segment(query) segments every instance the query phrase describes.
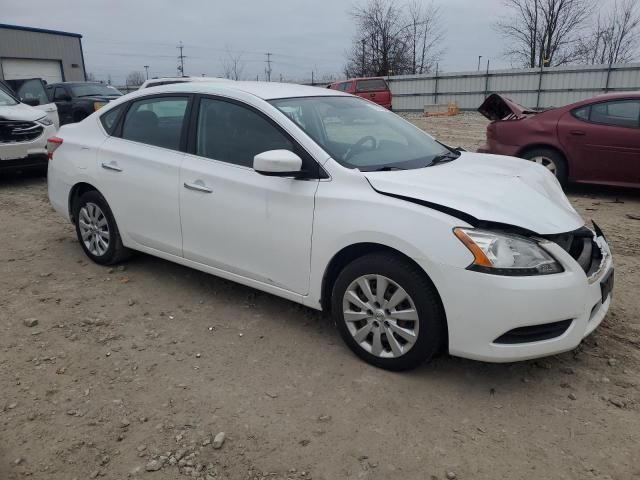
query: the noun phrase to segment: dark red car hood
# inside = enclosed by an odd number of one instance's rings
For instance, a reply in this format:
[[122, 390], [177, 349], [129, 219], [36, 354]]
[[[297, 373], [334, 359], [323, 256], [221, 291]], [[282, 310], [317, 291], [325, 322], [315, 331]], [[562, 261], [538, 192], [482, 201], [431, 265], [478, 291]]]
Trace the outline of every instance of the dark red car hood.
[[539, 113], [536, 111], [523, 106], [502, 95], [494, 93], [488, 96], [478, 109], [480, 113], [490, 120], [494, 121], [508, 119], [515, 119], [522, 118], [529, 114]]

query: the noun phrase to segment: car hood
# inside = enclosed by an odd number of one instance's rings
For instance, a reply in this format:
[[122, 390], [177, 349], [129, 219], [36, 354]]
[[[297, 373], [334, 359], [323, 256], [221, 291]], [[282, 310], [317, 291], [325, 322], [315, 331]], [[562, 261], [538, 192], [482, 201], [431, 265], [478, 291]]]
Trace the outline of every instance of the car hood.
[[35, 121], [45, 116], [44, 112], [28, 105], [19, 103], [11, 106], [0, 106], [0, 120]]
[[584, 221], [572, 206], [554, 176], [543, 167], [532, 162], [504, 156], [462, 152], [459, 158], [451, 162], [415, 170], [375, 172], [363, 172], [374, 189], [381, 193], [409, 200], [414, 200], [468, 221], [480, 223], [487, 222], [504, 224], [519, 227], [540, 235], [558, 234], [576, 230], [584, 225]]
[[494, 93], [488, 96], [477, 111], [490, 120], [494, 121], [506, 119], [516, 119], [525, 117], [526, 115], [538, 113], [534, 110], [530, 109], [519, 104], [510, 99], [499, 94]]

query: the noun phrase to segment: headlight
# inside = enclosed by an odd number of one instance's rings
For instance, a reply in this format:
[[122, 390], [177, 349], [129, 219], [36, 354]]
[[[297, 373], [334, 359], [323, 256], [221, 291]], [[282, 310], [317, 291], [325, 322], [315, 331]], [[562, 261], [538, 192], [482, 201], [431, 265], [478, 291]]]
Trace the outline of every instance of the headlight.
[[539, 275], [558, 273], [563, 271], [562, 266], [535, 241], [519, 236], [469, 228], [455, 228], [454, 233], [471, 252], [474, 256], [474, 261], [468, 268], [472, 270], [499, 275], [514, 275], [518, 276]]
[[53, 122], [46, 116], [42, 117], [36, 121], [44, 126], [49, 126], [53, 124]]
[[109, 102], [103, 102], [98, 101], [94, 102], [94, 111], [96, 111], [98, 110], [107, 104]]

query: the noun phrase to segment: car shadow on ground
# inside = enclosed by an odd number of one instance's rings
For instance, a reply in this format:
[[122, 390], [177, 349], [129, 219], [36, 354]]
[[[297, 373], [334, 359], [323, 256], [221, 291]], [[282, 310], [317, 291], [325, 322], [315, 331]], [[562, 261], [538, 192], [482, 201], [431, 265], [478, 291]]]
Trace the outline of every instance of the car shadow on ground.
[[13, 170], [7, 171], [0, 171], [0, 188], [9, 187], [15, 187], [36, 185], [46, 181], [47, 174], [46, 169], [37, 168], [35, 169], [30, 169], [22, 171]]
[[640, 189], [599, 185], [581, 184], [569, 184], [564, 189], [566, 195], [573, 196], [582, 196], [592, 198], [606, 198], [614, 200], [617, 198], [621, 200], [627, 199], [640, 200]]
[[403, 376], [409, 381], [430, 379], [449, 384], [461, 383], [472, 389], [492, 394], [498, 389], [513, 391], [530, 389], [528, 382], [544, 375], [548, 377], [550, 369], [560, 376], [560, 369], [569, 364], [575, 364], [574, 356], [590, 346], [582, 344], [577, 350], [542, 359], [510, 363], [489, 363], [453, 357], [444, 351], [431, 361], [413, 370], [399, 373], [385, 372], [367, 364], [354, 355], [342, 340], [329, 313], [316, 310], [221, 278], [148, 255], [136, 254], [127, 264], [127, 273], [153, 278], [171, 277], [180, 279], [180, 288], [190, 292], [196, 297], [204, 297], [216, 291], [216, 298], [232, 305], [246, 305], [248, 301], [256, 312], [261, 312], [261, 327], [267, 331], [271, 328], [284, 326], [298, 342], [309, 342], [301, 346], [306, 352], [318, 349], [318, 355], [322, 355], [322, 348], [317, 344], [317, 340], [306, 335], [310, 324], [327, 343], [338, 346], [339, 363], [349, 370], [360, 371], [362, 375], [390, 374]]

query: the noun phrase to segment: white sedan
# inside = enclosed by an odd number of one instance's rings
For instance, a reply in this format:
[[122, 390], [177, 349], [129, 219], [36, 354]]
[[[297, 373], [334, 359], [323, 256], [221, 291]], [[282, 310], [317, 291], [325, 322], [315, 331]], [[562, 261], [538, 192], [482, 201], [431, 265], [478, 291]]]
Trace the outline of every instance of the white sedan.
[[80, 245], [92, 260], [102, 265], [120, 262], [134, 249], [247, 285], [317, 309], [330, 311], [346, 343], [358, 356], [377, 366], [394, 370], [413, 368], [443, 350], [465, 358], [502, 362], [534, 358], [571, 350], [599, 325], [610, 306], [614, 266], [606, 240], [596, 225], [590, 229], [572, 207], [552, 174], [535, 163], [504, 157], [463, 152], [449, 148], [395, 114], [368, 101], [332, 90], [284, 84], [250, 82], [180, 83], [146, 89], [122, 97], [77, 124], [65, 125], [50, 142], [49, 199], [58, 212], [75, 224]]

